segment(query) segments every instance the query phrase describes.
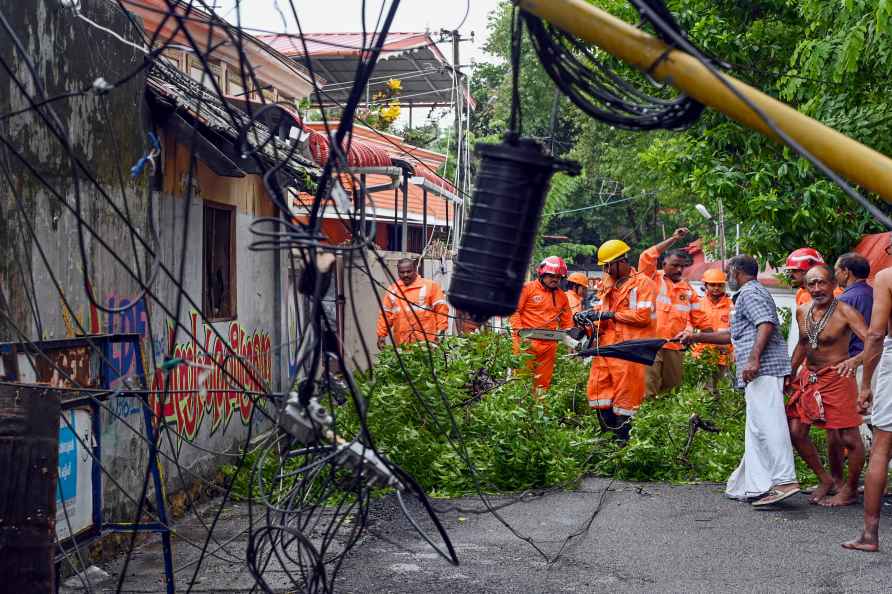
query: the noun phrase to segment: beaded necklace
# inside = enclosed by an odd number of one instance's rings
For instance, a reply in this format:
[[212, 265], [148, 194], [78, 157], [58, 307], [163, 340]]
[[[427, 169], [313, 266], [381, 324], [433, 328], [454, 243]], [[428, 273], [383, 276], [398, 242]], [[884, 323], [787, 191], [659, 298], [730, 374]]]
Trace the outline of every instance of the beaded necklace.
[[806, 314], [806, 333], [809, 340], [809, 344], [812, 350], [818, 349], [818, 340], [821, 333], [827, 325], [837, 306], [837, 299], [834, 298], [821, 318], [816, 323], [812, 316], [815, 306], [815, 301], [812, 302]]

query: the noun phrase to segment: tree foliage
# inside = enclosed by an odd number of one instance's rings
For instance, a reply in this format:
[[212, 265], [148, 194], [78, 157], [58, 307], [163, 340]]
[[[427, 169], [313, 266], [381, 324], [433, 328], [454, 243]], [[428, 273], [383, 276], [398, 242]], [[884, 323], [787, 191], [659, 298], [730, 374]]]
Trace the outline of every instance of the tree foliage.
[[[688, 131], [642, 133], [619, 130], [584, 117], [565, 98], [561, 105], [555, 135], [555, 152], [581, 161], [585, 174], [573, 184], [573, 192], [548, 197], [561, 205], [551, 211], [587, 209], [547, 218], [542, 233], [568, 235], [575, 244], [597, 244], [609, 237], [623, 237], [638, 250], [662, 238], [664, 231], [683, 223], [694, 228], [696, 235], [714, 240], [713, 223], [697, 215], [692, 206], [701, 202], [714, 214], [721, 197], [729, 223], [741, 223], [741, 248], [776, 264], [795, 248], [810, 244], [829, 257], [849, 250], [862, 234], [882, 230], [872, 218], [804, 160], [790, 150], [708, 109]], [[668, 6], [696, 45], [724, 64], [734, 76], [790, 104], [806, 114], [886, 154], [892, 153], [892, 105], [887, 90], [892, 64], [892, 0], [748, 0], [668, 0]], [[550, 142], [549, 125], [555, 92], [527, 42], [521, 60], [521, 99], [524, 133]], [[495, 117], [487, 118], [487, 134], [493, 135], [493, 122], [505, 126], [510, 98], [508, 70], [509, 8], [506, 4], [490, 20], [488, 48], [500, 61], [504, 76], [493, 97]], [[620, 0], [594, 0], [600, 7], [631, 22], [636, 20], [628, 2]], [[487, 71], [489, 89], [495, 71]]]

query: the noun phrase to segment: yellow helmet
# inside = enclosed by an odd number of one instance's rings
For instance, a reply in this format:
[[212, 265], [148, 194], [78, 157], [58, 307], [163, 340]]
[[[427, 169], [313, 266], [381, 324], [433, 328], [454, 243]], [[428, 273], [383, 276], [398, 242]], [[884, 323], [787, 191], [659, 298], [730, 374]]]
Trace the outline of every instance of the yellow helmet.
[[630, 251], [630, 248], [624, 241], [616, 239], [612, 239], [604, 242], [599, 248], [597, 254], [599, 266], [609, 263]]

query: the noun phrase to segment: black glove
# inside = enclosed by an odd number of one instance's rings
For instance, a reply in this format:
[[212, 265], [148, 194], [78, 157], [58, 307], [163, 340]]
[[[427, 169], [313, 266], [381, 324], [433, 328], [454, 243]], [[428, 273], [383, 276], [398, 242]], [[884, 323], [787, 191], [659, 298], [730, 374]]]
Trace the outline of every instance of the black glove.
[[605, 312], [593, 310], [588, 310], [588, 311], [576, 313], [573, 317], [574, 323], [579, 326], [585, 326], [601, 320], [609, 320], [614, 318], [614, 312]]
[[568, 331], [569, 337], [577, 341], [585, 337], [585, 332], [582, 328], [574, 327]]

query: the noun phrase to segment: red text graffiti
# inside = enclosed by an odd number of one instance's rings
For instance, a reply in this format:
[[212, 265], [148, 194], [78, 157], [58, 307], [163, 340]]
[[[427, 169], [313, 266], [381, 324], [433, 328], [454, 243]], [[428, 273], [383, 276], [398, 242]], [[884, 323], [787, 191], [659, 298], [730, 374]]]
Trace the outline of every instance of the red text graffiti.
[[[236, 321], [229, 323], [227, 335], [222, 340], [208, 324], [202, 324], [201, 344], [199, 344], [199, 315], [195, 311], [191, 315], [192, 342], [177, 343], [172, 357], [184, 361], [168, 372], [162, 369], [155, 370], [150, 401], [156, 420], [175, 426], [181, 437], [189, 441], [194, 439], [206, 416], [211, 418], [210, 434], [227, 424], [236, 412], [244, 425], [249, 423], [254, 405], [259, 393], [265, 392], [272, 377], [271, 339], [268, 334], [257, 331], [250, 333]], [[168, 344], [173, 342], [174, 332], [171, 326], [168, 335]]]

